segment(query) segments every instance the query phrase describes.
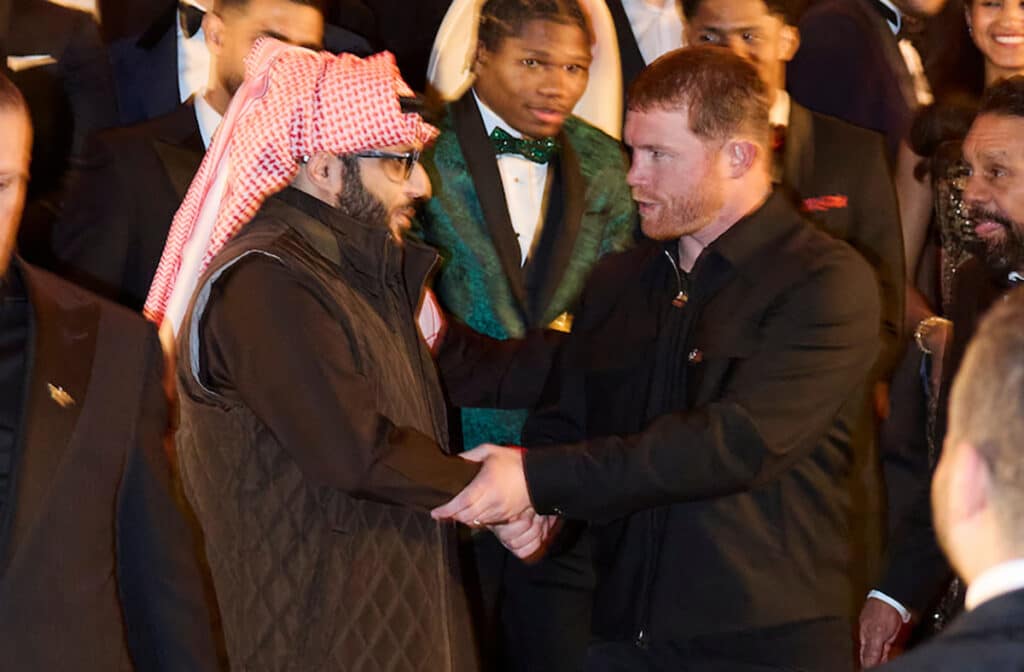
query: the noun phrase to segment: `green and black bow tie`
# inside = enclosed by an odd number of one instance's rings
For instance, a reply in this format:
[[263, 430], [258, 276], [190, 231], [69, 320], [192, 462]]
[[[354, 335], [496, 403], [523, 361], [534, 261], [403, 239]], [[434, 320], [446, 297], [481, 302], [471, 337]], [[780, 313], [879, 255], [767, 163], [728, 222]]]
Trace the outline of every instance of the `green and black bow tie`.
[[495, 127], [489, 136], [495, 149], [496, 154], [518, 154], [529, 160], [539, 164], [546, 164], [559, 151], [558, 142], [552, 137], [531, 140], [516, 138], [500, 127]]

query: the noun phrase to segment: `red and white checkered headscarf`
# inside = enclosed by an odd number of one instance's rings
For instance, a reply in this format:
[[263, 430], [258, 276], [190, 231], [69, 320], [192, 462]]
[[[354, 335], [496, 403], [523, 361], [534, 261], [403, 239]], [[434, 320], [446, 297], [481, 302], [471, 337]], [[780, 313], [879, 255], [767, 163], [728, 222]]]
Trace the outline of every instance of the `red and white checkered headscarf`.
[[428, 143], [439, 133], [417, 114], [402, 114], [400, 99], [414, 94], [401, 77], [393, 56], [386, 52], [363, 59], [347, 54], [337, 56], [291, 46], [270, 38], [259, 39], [246, 59], [246, 79], [234, 96], [182, 204], [176, 214], [144, 310], [146, 317], [160, 325], [166, 316], [176, 334], [197, 281], [216, 253], [253, 217], [267, 198], [287, 186], [298, 172], [301, 160], [322, 151], [340, 155], [386, 146]]

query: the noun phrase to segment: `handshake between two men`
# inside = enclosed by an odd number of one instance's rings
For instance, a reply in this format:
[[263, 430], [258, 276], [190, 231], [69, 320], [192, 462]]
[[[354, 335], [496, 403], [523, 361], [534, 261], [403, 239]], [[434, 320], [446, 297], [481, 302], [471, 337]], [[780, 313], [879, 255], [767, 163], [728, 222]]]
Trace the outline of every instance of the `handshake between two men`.
[[453, 520], [475, 528], [487, 526], [508, 550], [523, 560], [534, 560], [543, 555], [549, 541], [558, 528], [558, 516], [536, 514], [532, 506], [527, 487], [523, 463], [523, 448], [497, 446], [492, 444], [483, 444], [460, 455], [463, 459], [482, 463], [482, 468], [474, 479], [451, 501], [430, 511], [433, 518]]

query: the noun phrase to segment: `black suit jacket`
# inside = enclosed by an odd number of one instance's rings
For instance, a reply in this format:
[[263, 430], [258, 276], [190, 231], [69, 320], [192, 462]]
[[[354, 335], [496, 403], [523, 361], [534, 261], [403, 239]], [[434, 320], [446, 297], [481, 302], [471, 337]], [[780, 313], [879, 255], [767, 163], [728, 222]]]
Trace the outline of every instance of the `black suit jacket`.
[[607, 0], [606, 4], [612, 16], [618, 42], [624, 91], [623, 101], [626, 102], [629, 86], [646, 65], [621, 0]]
[[12, 4], [7, 49], [12, 58], [47, 55], [54, 61], [8, 73], [11, 79], [23, 93], [28, 104], [34, 132], [28, 202], [19, 235], [19, 248], [26, 258], [41, 264], [49, 264], [50, 229], [59, 209], [62, 184], [73, 162], [82, 153], [88, 134], [117, 124], [117, 110], [112, 77], [96, 23], [90, 15], [43, 0], [17, 0]]
[[[116, 82], [121, 125], [127, 126], [164, 115], [173, 111], [180, 101], [176, 23], [178, 19], [178, 1], [172, 0], [164, 5], [142, 33], [113, 39], [108, 48]], [[368, 40], [352, 32], [334, 25], [325, 25], [324, 48], [333, 53], [349, 52], [361, 56], [369, 55], [373, 50]]]
[[[203, 597], [193, 540], [172, 492], [170, 470], [162, 440], [168, 422], [161, 381], [162, 356], [155, 330], [140, 318], [40, 270], [17, 262], [32, 306], [23, 417], [19, 428], [10, 501], [0, 525], [0, 640], [5, 670], [77, 670], [103, 672], [134, 669], [145, 670], [216, 670], [209, 616]], [[62, 387], [74, 400], [66, 407], [56, 403], [50, 386]]]
[[787, 68], [787, 87], [796, 100], [812, 110], [837, 117], [855, 125], [881, 132], [887, 139], [891, 159], [895, 160], [898, 145], [908, 132], [916, 102], [912, 79], [900, 53], [897, 40], [885, 19], [873, 5], [878, 0], [823, 0], [810, 6], [799, 23], [801, 42], [799, 50]]
[[180, 105], [170, 114], [133, 127], [108, 131], [93, 138], [80, 172], [72, 182], [63, 215], [56, 225], [54, 233], [54, 252], [65, 275], [86, 287], [135, 310], [141, 310], [161, 255], [171, 223], [203, 158], [204, 149], [193, 105], [189, 102]]
[[793, 101], [782, 159], [782, 183], [807, 218], [831, 235], [850, 244], [865, 258], [875, 271], [882, 300], [882, 349], [879, 372], [885, 378], [894, 370], [901, 354], [901, 337], [904, 309], [904, 255], [897, 200], [883, 140], [878, 134], [859, 128], [835, 118], [813, 112]]
[[[923, 473], [904, 520], [896, 530], [889, 551], [889, 560], [878, 589], [897, 600], [907, 608], [920, 614], [930, 607], [954, 575], [938, 544], [934, 530], [930, 495], [931, 473]], [[953, 289], [952, 306], [949, 317], [954, 325], [952, 342], [947, 345], [942, 371], [936, 428], [936, 441], [944, 440], [951, 386], [970, 341], [983, 315], [994, 302], [1008, 290], [1006, 286], [996, 282], [984, 263], [977, 258], [971, 258], [957, 269]]]
[[1024, 590], [1018, 590], [995, 598], [958, 617], [952, 624], [933, 639], [879, 669], [879, 672], [958, 672], [973, 670], [988, 672], [1020, 672], [1024, 667]]
[[878, 350], [878, 298], [870, 268], [849, 246], [815, 230], [778, 194], [704, 250], [691, 276], [689, 301], [683, 310], [671, 304], [678, 291], [670, 245], [651, 242], [601, 261], [590, 278], [570, 336], [545, 391], [541, 409], [528, 422], [523, 436], [532, 447], [525, 455], [526, 478], [535, 510], [603, 523], [595, 529], [599, 580], [594, 626], [599, 638], [630, 641], [642, 630], [650, 642], [681, 641], [703, 634], [768, 627], [826, 616], [844, 617], [851, 599], [848, 572], [849, 479], [855, 446], [850, 429], [864, 410], [866, 381]]
[[119, 37], [111, 42], [108, 47], [110, 61], [114, 75], [120, 119], [120, 124], [125, 126], [162, 116], [174, 110], [180, 101], [175, 23], [177, 19], [177, 2], [165, 2], [163, 7], [142, 33]]

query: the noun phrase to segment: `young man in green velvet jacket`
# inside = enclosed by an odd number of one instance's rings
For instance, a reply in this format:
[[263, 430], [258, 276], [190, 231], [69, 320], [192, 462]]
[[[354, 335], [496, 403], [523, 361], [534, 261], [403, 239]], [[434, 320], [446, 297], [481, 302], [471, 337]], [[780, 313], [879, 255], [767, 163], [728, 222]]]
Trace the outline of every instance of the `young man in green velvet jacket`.
[[[444, 257], [433, 286], [448, 317], [491, 339], [533, 339], [543, 331], [551, 344], [550, 331], [571, 331], [572, 312], [591, 268], [602, 255], [630, 247], [637, 234], [636, 212], [625, 180], [626, 160], [619, 142], [571, 114], [587, 85], [592, 43], [590, 27], [576, 0], [488, 0], [482, 7], [472, 89], [447, 107], [438, 141], [422, 158], [435, 193], [421, 216], [422, 235]], [[487, 617], [502, 614], [503, 631], [496, 641], [483, 632], [484, 649], [496, 644], [507, 669], [550, 670], [573, 669], [588, 635], [591, 574], [585, 542], [529, 568], [515, 562], [487, 535], [480, 535], [474, 543]], [[480, 398], [502, 408], [480, 408], [459, 399], [464, 447], [470, 448], [484, 442], [520, 444], [520, 431], [546, 377], [546, 361], [540, 350], [527, 375], [519, 375], [511, 393], [481, 390]], [[442, 377], [447, 374], [444, 356], [440, 358]]]

